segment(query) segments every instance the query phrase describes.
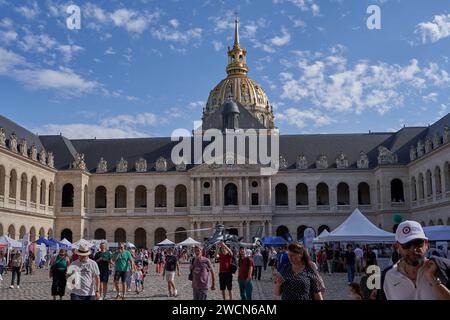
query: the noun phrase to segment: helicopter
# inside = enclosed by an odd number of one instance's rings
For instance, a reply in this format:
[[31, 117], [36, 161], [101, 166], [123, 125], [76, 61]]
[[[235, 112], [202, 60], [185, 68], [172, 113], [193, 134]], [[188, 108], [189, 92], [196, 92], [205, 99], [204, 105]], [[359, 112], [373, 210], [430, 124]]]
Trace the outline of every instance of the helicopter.
[[[263, 246], [261, 238], [263, 227], [259, 226], [256, 232], [256, 235], [252, 238], [253, 242], [251, 243], [242, 242], [243, 237], [238, 237], [238, 235], [234, 234], [233, 230], [238, 229], [235, 227], [228, 227], [222, 224], [217, 224], [212, 228], [208, 228], [188, 230], [181, 232], [187, 232], [204, 231], [213, 230], [212, 235], [204, 241], [203, 246], [205, 253], [207, 253], [218, 245], [222, 241], [233, 250], [238, 250], [241, 246], [247, 248], [258, 248]], [[178, 232], [171, 232], [174, 233], [180, 233]]]

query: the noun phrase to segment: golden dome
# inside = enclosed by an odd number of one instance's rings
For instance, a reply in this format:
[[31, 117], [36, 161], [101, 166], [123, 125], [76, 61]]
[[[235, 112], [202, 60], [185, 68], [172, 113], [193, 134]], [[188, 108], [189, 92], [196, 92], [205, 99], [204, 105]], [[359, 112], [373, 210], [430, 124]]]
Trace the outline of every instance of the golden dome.
[[274, 118], [271, 105], [263, 88], [253, 80], [247, 77], [248, 69], [246, 62], [246, 50], [240, 47], [239, 38], [239, 22], [236, 17], [235, 24], [235, 39], [233, 49], [228, 48], [228, 56], [229, 60], [226, 70], [228, 75], [226, 79], [222, 80], [210, 93], [203, 114], [203, 119], [205, 119], [223, 105], [229, 97], [233, 97], [233, 99], [241, 104], [267, 128], [274, 128]]

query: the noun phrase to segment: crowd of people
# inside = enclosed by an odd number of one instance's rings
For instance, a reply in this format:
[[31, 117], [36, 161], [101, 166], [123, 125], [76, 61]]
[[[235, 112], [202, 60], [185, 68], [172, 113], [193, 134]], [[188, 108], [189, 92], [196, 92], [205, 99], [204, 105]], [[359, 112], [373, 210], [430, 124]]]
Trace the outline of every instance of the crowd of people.
[[[349, 243], [343, 248], [338, 243], [333, 246], [326, 245], [317, 250], [310, 250], [297, 242], [292, 242], [288, 246], [275, 248], [232, 248], [223, 242], [219, 243], [215, 251], [205, 252], [200, 245], [190, 248], [156, 248], [152, 250], [129, 248], [121, 242], [115, 250], [109, 251], [106, 241], [99, 244], [98, 252], [83, 244], [72, 253], [62, 249], [48, 257], [49, 276], [52, 280], [51, 293], [54, 299], [63, 299], [66, 293], [66, 286], [71, 288], [71, 300], [101, 300], [107, 298], [109, 278], [113, 277], [115, 300], [124, 300], [133, 287], [136, 295], [144, 291], [145, 277], [154, 269], [155, 274], [160, 274], [167, 283], [167, 297], [178, 297], [176, 277], [180, 277], [180, 263], [189, 264], [189, 274], [187, 278], [182, 277], [180, 281], [191, 281], [193, 300], [207, 300], [209, 290], [216, 290], [217, 279], [223, 300], [233, 300], [233, 284], [237, 283], [241, 300], [253, 300], [253, 284], [262, 279], [262, 274], [268, 270], [273, 284], [273, 294], [283, 300], [323, 300], [326, 292], [323, 276], [334, 273], [347, 272], [349, 293], [354, 300], [391, 299], [450, 299], [450, 261], [442, 247], [430, 250], [428, 241], [420, 224], [414, 221], [405, 221], [399, 225], [396, 234], [396, 241], [390, 251], [391, 263], [381, 274], [381, 285], [376, 288], [370, 285], [372, 275], [369, 268], [378, 265], [378, 255], [389, 252], [383, 248], [376, 248]], [[21, 275], [24, 270], [28, 274], [33, 274], [35, 259], [30, 253], [25, 258], [19, 249], [11, 254], [8, 266], [5, 254], [0, 251], [0, 282], [7, 268], [11, 271], [11, 289], [20, 287]], [[214, 271], [216, 263], [220, 264], [217, 278]], [[360, 276], [360, 282], [355, 282], [355, 276]]]

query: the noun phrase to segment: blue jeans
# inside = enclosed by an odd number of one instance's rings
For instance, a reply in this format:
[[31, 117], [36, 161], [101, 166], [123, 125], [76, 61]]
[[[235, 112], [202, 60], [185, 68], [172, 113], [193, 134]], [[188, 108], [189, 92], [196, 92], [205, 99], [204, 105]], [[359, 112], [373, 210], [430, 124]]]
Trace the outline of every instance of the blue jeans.
[[240, 292], [241, 300], [252, 300], [252, 289], [253, 291], [252, 281], [250, 280], [246, 280], [238, 279], [239, 286]]
[[347, 265], [347, 270], [348, 282], [352, 282], [354, 281], [355, 271], [355, 265]]
[[75, 294], [71, 293], [71, 300], [84, 300], [82, 301], [96, 300], [96, 297], [94, 296], [82, 296]]

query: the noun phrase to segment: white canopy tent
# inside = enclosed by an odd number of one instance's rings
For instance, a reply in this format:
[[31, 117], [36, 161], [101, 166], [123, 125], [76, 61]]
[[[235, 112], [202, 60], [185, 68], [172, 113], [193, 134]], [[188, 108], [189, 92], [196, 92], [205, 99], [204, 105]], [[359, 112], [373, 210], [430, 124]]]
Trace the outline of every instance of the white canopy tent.
[[334, 242], [338, 241], [343, 242], [376, 243], [395, 243], [395, 234], [380, 229], [371, 222], [361, 213], [359, 209], [355, 209], [351, 215], [340, 225], [334, 230], [326, 236], [320, 238], [324, 242]]
[[440, 225], [436, 225], [438, 226], [429, 226], [423, 227], [423, 229], [427, 238], [431, 241], [450, 241], [450, 226]]
[[157, 246], [162, 247], [170, 247], [175, 246], [175, 243], [169, 240], [170, 239], [166, 239], [161, 242], [157, 244]]
[[61, 239], [61, 243], [66, 244], [64, 245], [72, 246], [72, 243], [65, 238], [62, 240]]
[[324, 242], [323, 238], [327, 237], [330, 234], [327, 229], [323, 230], [321, 234], [315, 238], [313, 242], [318, 243], [322, 243]]
[[191, 246], [200, 245], [200, 242], [199, 242], [195, 240], [190, 237], [185, 240], [177, 244], [177, 246]]
[[5, 235], [0, 237], [0, 244], [6, 245], [7, 247], [12, 248], [18, 249], [22, 249], [22, 242], [20, 241], [15, 240]]
[[80, 239], [80, 240], [72, 244], [72, 248], [74, 249], [78, 249], [81, 244], [85, 244], [86, 245], [90, 248], [94, 246], [94, 244], [89, 241], [84, 239]]

